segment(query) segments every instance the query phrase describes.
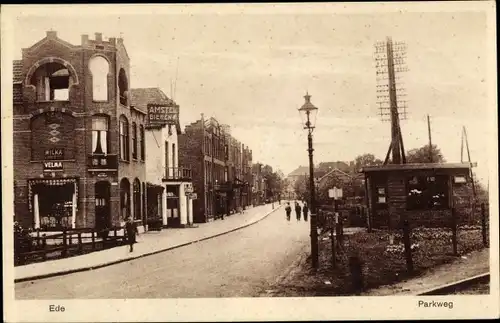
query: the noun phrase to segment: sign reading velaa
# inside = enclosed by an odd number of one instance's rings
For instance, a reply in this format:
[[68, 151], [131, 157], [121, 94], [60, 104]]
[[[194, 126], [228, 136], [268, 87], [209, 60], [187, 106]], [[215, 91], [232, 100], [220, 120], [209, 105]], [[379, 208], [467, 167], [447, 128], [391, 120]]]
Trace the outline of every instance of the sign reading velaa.
[[174, 125], [178, 122], [179, 114], [179, 105], [168, 105], [148, 104], [147, 109], [148, 124], [153, 125]]

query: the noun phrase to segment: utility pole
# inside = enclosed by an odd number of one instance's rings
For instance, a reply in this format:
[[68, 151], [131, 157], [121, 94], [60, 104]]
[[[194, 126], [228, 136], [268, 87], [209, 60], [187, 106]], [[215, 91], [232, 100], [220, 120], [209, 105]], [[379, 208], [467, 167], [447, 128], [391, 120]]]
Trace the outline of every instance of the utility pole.
[[401, 131], [400, 120], [406, 119], [406, 102], [400, 99], [405, 96], [404, 89], [399, 83], [397, 87], [398, 73], [407, 71], [404, 60], [406, 53], [406, 45], [401, 42], [394, 43], [388, 36], [385, 42], [380, 42], [375, 45], [376, 51], [377, 80], [379, 83], [377, 86], [377, 93], [380, 115], [383, 121], [390, 121], [391, 125], [391, 140], [384, 164], [387, 164], [389, 157], [392, 151], [392, 163], [397, 164], [406, 163], [404, 148]]
[[430, 117], [431, 116], [427, 115], [428, 128], [429, 146], [429, 162], [432, 163], [433, 163], [433, 150], [432, 145], [431, 132]]

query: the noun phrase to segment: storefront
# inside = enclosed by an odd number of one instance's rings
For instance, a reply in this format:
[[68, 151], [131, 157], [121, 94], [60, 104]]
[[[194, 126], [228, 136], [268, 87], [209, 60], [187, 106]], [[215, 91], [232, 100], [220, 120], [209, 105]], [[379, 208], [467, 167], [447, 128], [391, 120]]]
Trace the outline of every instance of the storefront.
[[51, 231], [58, 231], [66, 229], [71, 229], [76, 227], [77, 204], [78, 198], [78, 178], [64, 178], [62, 179], [38, 179], [28, 180], [28, 194], [29, 208], [34, 220], [34, 228]]

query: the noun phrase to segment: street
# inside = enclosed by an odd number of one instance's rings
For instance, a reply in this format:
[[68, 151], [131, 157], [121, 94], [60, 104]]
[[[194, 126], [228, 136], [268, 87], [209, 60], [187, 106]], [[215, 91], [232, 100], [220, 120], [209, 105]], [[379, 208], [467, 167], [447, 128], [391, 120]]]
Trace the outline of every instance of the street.
[[[297, 222], [293, 217], [290, 222], [286, 221], [283, 207], [256, 224], [238, 231], [188, 246], [95, 270], [15, 284], [16, 299], [114, 298], [229, 297], [249, 297], [256, 296], [278, 277], [284, 273], [302, 253], [309, 252], [309, 222]], [[117, 249], [128, 248], [124, 246]]]

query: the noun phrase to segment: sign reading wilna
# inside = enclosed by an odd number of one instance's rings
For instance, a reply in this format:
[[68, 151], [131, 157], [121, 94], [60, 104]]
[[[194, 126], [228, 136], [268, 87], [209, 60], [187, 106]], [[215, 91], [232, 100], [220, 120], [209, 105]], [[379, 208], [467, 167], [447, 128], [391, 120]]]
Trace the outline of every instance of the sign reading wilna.
[[148, 119], [148, 123], [152, 125], [174, 125], [178, 122], [179, 114], [179, 106], [173, 105], [168, 106], [166, 105], [162, 105], [148, 104], [147, 109]]

